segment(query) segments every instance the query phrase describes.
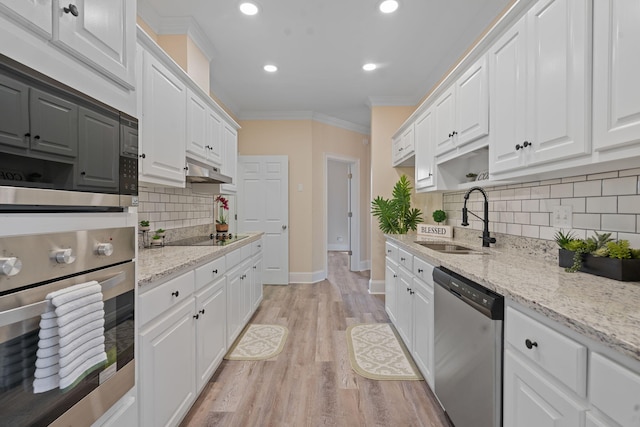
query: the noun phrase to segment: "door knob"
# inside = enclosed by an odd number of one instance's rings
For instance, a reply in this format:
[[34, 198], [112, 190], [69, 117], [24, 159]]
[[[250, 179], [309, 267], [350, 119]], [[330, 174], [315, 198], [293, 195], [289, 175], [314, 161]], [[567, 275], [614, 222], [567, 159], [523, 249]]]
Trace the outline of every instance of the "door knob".
[[69, 13], [70, 13], [75, 17], [77, 17], [79, 14], [77, 6], [73, 4], [69, 4], [69, 6], [63, 8], [63, 11], [68, 14]]
[[287, 229], [287, 225], [282, 225], [282, 230], [286, 230]]

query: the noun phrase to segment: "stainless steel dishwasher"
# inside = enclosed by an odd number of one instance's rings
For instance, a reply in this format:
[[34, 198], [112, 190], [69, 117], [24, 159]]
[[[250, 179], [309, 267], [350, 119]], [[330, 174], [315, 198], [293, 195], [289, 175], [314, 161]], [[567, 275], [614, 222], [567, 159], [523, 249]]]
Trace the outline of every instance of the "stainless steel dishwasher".
[[480, 285], [442, 267], [434, 268], [433, 275], [435, 284], [434, 301], [435, 364], [434, 369], [435, 394], [455, 427], [502, 427], [502, 368], [504, 301], [503, 297]]

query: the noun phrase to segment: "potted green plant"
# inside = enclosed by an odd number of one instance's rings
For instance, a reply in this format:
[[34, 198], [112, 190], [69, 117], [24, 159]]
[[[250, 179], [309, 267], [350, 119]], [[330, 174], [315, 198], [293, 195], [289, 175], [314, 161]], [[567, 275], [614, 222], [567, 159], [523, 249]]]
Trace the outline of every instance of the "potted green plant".
[[628, 240], [613, 240], [610, 233], [597, 234], [586, 239], [577, 239], [570, 232], [565, 234], [562, 230], [555, 234], [555, 240], [559, 247], [559, 265], [569, 272], [579, 271], [621, 281], [635, 281], [640, 280], [640, 250], [631, 248]]
[[152, 235], [152, 239], [151, 243], [154, 245], [162, 245], [163, 243], [162, 236], [157, 234]]
[[149, 231], [150, 227], [150, 222], [147, 220], [141, 220], [139, 223], [139, 227], [141, 231]]
[[161, 228], [160, 228], [155, 231], [155, 235], [157, 235], [161, 237], [165, 237], [167, 231]]
[[410, 230], [416, 230], [419, 223], [422, 222], [422, 212], [416, 208], [411, 208], [411, 192], [412, 188], [410, 183], [406, 176], [402, 175], [392, 191], [392, 198], [388, 200], [378, 195], [372, 202], [372, 214], [379, 220], [379, 227], [382, 232], [389, 234], [405, 234]]
[[466, 177], [468, 182], [472, 182], [475, 181], [478, 175], [476, 173], [470, 172], [466, 174]]
[[439, 224], [446, 221], [447, 217], [447, 215], [445, 211], [443, 210], [435, 210], [432, 215], [433, 218], [435, 222]]
[[227, 219], [224, 212], [229, 210], [229, 204], [228, 199], [218, 194], [214, 200], [217, 205], [218, 212], [216, 222], [216, 232], [227, 232], [229, 226], [227, 222]]

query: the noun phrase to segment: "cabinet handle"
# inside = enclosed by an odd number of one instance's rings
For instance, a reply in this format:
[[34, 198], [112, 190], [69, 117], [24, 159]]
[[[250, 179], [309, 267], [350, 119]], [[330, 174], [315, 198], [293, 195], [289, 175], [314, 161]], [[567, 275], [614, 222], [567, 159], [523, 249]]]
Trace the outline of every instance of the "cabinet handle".
[[256, 269], [258, 267], [254, 266], [253, 265], [253, 269]]
[[401, 261], [405, 261], [406, 259], [403, 257], [400, 258]]
[[144, 154], [139, 155], [139, 157], [144, 159], [145, 157], [146, 159], [146, 154], [142, 153]]
[[29, 137], [32, 135], [30, 133], [26, 133], [25, 132], [24, 137]]
[[186, 171], [188, 171], [189, 167], [188, 169], [188, 166], [185, 166], [183, 169]]
[[206, 145], [205, 148], [211, 150], [212, 150], [212, 147], [208, 145]]
[[418, 270], [418, 273], [421, 273], [425, 270], [418, 268], [417, 272]]
[[389, 248], [387, 251], [387, 253], [391, 253], [392, 252]]
[[407, 292], [410, 292], [411, 290], [411, 288], [407, 287]]
[[213, 275], [214, 274], [218, 274], [218, 269], [214, 269], [216, 270], [212, 270]]
[[413, 295], [415, 292], [411, 290], [409, 291], [410, 295]]
[[536, 347], [538, 346], [537, 342], [533, 341], [529, 340], [531, 339], [526, 339], [525, 342], [525, 346], [529, 349], [533, 349], [531, 348]]
[[398, 277], [397, 274], [394, 274], [393, 277], [396, 278]]
[[199, 320], [199, 314], [195, 314], [194, 316], [193, 314], [193, 318], [197, 320], [198, 318]]
[[199, 314], [204, 314], [205, 313], [205, 309], [203, 309], [199, 311]]
[[86, 175], [86, 173], [87, 172], [83, 171], [80, 173], [82, 176]]
[[171, 295], [177, 297], [179, 296], [179, 291], [174, 291], [176, 292], [172, 292]]
[[35, 141], [36, 140], [39, 140], [41, 138], [39, 137], [41, 136], [38, 135], [34, 136]]
[[77, 17], [79, 14], [77, 6], [73, 4], [69, 4], [69, 6], [68, 7], [64, 7], [63, 10], [66, 13], [70, 13], [75, 17]]
[[528, 141], [524, 141], [523, 145], [516, 144], [516, 151], [526, 148], [533, 145], [532, 143]]

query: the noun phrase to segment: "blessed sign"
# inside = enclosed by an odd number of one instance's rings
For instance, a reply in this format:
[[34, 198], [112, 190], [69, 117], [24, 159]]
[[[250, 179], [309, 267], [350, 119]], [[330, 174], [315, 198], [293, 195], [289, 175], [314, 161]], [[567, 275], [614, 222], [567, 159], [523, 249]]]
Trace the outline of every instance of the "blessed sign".
[[419, 224], [417, 229], [417, 233], [421, 235], [429, 235], [447, 238], [453, 238], [453, 231], [451, 226], [438, 225], [430, 224]]

